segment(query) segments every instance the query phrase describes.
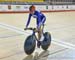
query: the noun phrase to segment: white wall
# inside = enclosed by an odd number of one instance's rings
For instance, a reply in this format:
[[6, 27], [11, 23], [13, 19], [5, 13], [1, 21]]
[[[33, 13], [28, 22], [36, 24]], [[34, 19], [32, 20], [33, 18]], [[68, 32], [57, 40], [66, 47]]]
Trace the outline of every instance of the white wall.
[[[39, 10], [45, 11], [56, 10], [75, 10], [75, 5], [36, 5], [36, 9]], [[0, 12], [3, 11], [28, 11], [29, 10], [29, 6], [31, 5], [10, 5], [11, 7], [11, 9], [8, 9], [8, 5], [0, 5]]]

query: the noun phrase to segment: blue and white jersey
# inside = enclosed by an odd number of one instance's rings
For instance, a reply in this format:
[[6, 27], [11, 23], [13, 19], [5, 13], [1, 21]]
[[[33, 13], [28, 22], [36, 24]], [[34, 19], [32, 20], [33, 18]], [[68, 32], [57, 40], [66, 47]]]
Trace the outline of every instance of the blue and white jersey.
[[44, 24], [44, 23], [46, 19], [47, 18], [43, 15], [45, 14], [40, 13], [42, 12], [36, 11], [35, 10], [34, 14], [29, 14], [28, 20], [26, 26], [27, 28], [30, 22], [31, 18], [31, 17], [36, 18], [37, 24], [36, 22], [37, 26], [37, 28], [40, 24]]

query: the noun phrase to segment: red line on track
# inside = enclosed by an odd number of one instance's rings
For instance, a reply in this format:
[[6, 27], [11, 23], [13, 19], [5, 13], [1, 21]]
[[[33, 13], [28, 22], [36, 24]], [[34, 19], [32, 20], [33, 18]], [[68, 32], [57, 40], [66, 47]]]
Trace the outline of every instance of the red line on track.
[[[0, 14], [6, 14], [17, 13], [29, 13], [29, 11], [0, 11]], [[51, 10], [49, 11], [41, 11], [45, 13], [52, 12], [75, 12], [75, 10]]]

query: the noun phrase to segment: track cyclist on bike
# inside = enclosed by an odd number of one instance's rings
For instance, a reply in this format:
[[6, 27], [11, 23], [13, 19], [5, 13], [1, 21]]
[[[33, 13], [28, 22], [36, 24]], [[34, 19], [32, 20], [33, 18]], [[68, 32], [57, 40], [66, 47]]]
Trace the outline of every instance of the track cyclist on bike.
[[45, 15], [41, 12], [37, 11], [35, 6], [33, 5], [29, 7], [29, 15], [28, 20], [26, 26], [27, 29], [31, 19], [31, 17], [36, 18], [36, 20], [37, 24], [36, 22], [37, 26], [36, 28], [38, 31], [38, 38], [37, 47], [40, 48], [42, 35], [43, 35], [43, 27], [46, 20], [46, 19]]

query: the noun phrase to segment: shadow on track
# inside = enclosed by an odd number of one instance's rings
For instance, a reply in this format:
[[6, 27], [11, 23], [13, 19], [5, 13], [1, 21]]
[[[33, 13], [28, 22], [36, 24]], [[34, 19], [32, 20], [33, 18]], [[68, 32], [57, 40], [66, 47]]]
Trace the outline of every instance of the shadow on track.
[[48, 49], [47, 51], [44, 51], [39, 54], [37, 53], [39, 52], [35, 52], [34, 56], [32, 55], [27, 56], [22, 60], [47, 60], [49, 53]]

